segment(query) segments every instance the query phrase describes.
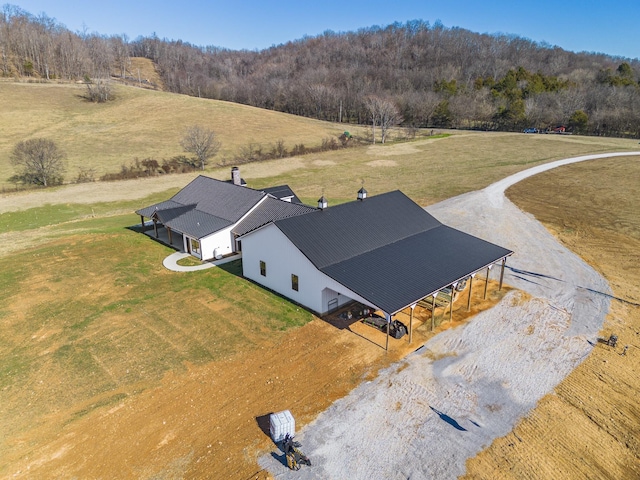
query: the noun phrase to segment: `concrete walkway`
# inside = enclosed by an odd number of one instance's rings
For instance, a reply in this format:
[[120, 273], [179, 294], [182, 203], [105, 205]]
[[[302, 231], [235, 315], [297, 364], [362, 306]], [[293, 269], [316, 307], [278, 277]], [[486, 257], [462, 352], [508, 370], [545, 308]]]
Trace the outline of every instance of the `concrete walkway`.
[[177, 252], [170, 255], [163, 260], [163, 266], [169, 270], [177, 272], [186, 272], [202, 270], [218, 266], [242, 258], [242, 254], [237, 254], [214, 261], [208, 261], [200, 265], [188, 266], [182, 266], [177, 263], [180, 260], [191, 256], [190, 254], [183, 252]]

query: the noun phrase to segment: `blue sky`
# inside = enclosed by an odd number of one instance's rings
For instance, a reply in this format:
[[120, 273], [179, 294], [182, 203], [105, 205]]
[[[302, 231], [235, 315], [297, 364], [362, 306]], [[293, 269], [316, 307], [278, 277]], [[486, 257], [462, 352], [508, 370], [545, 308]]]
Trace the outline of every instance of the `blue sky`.
[[73, 31], [97, 32], [101, 34], [126, 34], [130, 39], [155, 33], [161, 38], [180, 40], [196, 45], [212, 45], [234, 49], [261, 49], [331, 30], [338, 32], [351, 31], [374, 25], [384, 26], [394, 22], [421, 19], [432, 24], [438, 19], [447, 27], [459, 27], [480, 33], [502, 33], [513, 34], [573, 51], [599, 52], [621, 57], [640, 58], [640, 0], [562, 0], [558, 1], [544, 0], [521, 1], [513, 0], [436, 1], [428, 0], [319, 0], [315, 1], [223, 0], [105, 0], [94, 2], [55, 0], [16, 0], [4, 2], [16, 5], [33, 14], [45, 13]]

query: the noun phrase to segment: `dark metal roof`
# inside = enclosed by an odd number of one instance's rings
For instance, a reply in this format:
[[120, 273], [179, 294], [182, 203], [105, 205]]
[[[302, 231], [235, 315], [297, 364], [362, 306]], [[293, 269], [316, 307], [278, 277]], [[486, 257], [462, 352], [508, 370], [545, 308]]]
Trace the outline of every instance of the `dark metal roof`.
[[275, 197], [282, 200], [285, 199], [291, 199], [286, 201], [290, 201], [293, 203], [302, 203], [293, 191], [288, 185], [281, 185], [263, 189], [262, 191]]
[[196, 205], [181, 205], [176, 207], [160, 209], [156, 210], [153, 214], [161, 223], [165, 224], [182, 215], [190, 211], [195, 209]]
[[302, 204], [292, 203], [274, 198], [268, 197], [259, 205], [244, 219], [235, 226], [232, 232], [237, 235], [242, 235], [262, 226], [270, 222], [286, 218], [309, 213], [317, 209]]
[[155, 214], [161, 223], [174, 230], [197, 238], [201, 238], [236, 223], [263, 199], [268, 199], [267, 194], [245, 187], [207, 177], [201, 175], [193, 180], [169, 200], [136, 211], [136, 213], [150, 218]]
[[394, 191], [383, 194], [313, 212], [309, 214], [277, 221], [277, 226], [309, 259], [319, 269], [345, 260], [441, 225], [442, 224], [400, 191]]
[[266, 195], [262, 192], [200, 175], [176, 194], [171, 200], [183, 205], [195, 204], [197, 210], [235, 223], [239, 220]]
[[181, 206], [182, 204], [175, 202], [171, 200], [167, 200], [138, 210], [134, 212], [145, 217], [151, 218], [154, 213], [159, 210], [168, 209]]
[[396, 312], [435, 292], [461, 279], [466, 277], [511, 254], [511, 251], [473, 236], [444, 225], [437, 227], [321, 269], [326, 274], [388, 313]]
[[388, 313], [394, 313], [443, 288], [511, 254], [511, 251], [444, 225], [399, 191], [384, 194], [295, 217], [276, 221], [275, 224], [318, 269]]
[[200, 175], [188, 184], [169, 200], [137, 210], [136, 213], [150, 218], [154, 212], [189, 205], [200, 211], [226, 220], [232, 223], [237, 222], [267, 194], [255, 190]]
[[174, 230], [188, 235], [198, 239], [220, 230], [233, 224], [233, 223], [225, 219], [201, 211], [196, 209], [192, 209], [179, 216], [174, 218], [167, 222], [162, 222], [167, 226]]

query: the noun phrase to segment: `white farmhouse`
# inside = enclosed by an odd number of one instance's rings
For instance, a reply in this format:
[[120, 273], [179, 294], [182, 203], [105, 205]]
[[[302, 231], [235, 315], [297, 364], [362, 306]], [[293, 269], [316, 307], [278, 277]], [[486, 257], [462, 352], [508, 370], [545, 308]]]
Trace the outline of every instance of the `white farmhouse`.
[[234, 166], [231, 181], [227, 182], [200, 175], [170, 199], [138, 210], [143, 226], [145, 217], [152, 219], [155, 236], [159, 238], [159, 228], [164, 228], [168, 237], [168, 243], [173, 246], [176, 236], [184, 251], [202, 260], [214, 259], [240, 251], [241, 245], [237, 238], [245, 233], [266, 223], [274, 220], [311, 212], [314, 208], [301, 204], [289, 187], [285, 185], [259, 191], [246, 187], [246, 183], [240, 178], [239, 170]]

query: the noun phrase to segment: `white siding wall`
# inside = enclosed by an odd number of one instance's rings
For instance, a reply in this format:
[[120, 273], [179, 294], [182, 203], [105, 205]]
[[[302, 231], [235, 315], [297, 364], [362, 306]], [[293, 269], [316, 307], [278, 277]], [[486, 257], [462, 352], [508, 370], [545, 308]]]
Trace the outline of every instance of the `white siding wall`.
[[[203, 260], [209, 260], [214, 258], [214, 252], [217, 247], [219, 255], [225, 255], [234, 252], [233, 245], [234, 243], [232, 239], [231, 227], [225, 229], [203, 238], [199, 241], [200, 245], [200, 254], [191, 249], [191, 254]], [[188, 237], [185, 233], [183, 236], [183, 247], [185, 252], [189, 252], [188, 244], [190, 243], [193, 237]]]
[[[314, 265], [300, 252], [273, 223], [242, 237], [243, 275], [248, 278], [264, 286], [285, 296], [315, 312], [323, 314], [327, 311], [329, 301], [333, 298], [338, 298], [339, 305], [346, 304], [351, 298], [366, 304], [369, 303], [337, 282], [316, 269]], [[291, 279], [292, 273], [299, 277], [299, 291], [292, 290]], [[260, 261], [264, 261], [266, 265], [266, 277], [260, 274]]]
[[228, 227], [213, 234], [202, 238], [200, 242], [204, 260], [213, 259], [215, 250], [217, 247], [219, 255], [226, 255], [234, 252], [231, 230], [232, 227]]

